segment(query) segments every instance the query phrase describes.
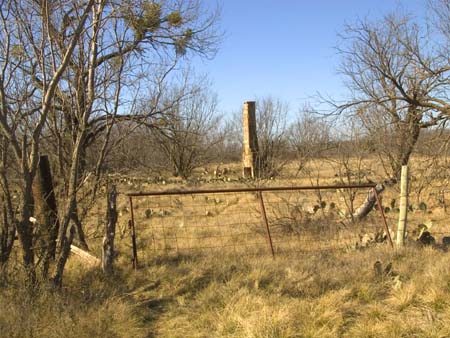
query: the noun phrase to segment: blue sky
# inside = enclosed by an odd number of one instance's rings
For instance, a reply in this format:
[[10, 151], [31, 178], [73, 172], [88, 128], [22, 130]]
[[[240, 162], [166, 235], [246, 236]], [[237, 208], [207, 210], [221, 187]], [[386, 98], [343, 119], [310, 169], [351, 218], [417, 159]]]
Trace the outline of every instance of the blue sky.
[[338, 99], [345, 97], [345, 89], [342, 85], [342, 78], [337, 72], [339, 57], [334, 49], [338, 41], [337, 35], [343, 28], [344, 24], [353, 22], [359, 18], [378, 18], [391, 11], [404, 12], [420, 17], [426, 12], [426, 0], [379, 0], [375, 1], [361, 0], [318, 0], [312, 1], [300, 0], [218, 0], [222, 10], [220, 26], [225, 34], [217, 56], [211, 61], [194, 60], [196, 72], [207, 74], [213, 85], [212, 89], [219, 95], [219, 109], [223, 114], [240, 110], [244, 101], [270, 95], [289, 103], [290, 110], [294, 113], [306, 103], [312, 103], [317, 92], [330, 95]]

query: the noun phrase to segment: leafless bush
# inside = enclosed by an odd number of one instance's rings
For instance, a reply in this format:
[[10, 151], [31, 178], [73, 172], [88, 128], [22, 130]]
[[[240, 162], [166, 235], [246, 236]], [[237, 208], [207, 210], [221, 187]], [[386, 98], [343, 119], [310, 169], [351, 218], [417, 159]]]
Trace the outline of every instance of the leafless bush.
[[[335, 180], [340, 184], [349, 185], [367, 183], [369, 180], [368, 175], [370, 174], [365, 162], [370, 160], [367, 138], [364, 132], [360, 127], [356, 120], [348, 120], [349, 126], [338, 135], [338, 141], [334, 142], [333, 154], [326, 159], [331, 165], [334, 171]], [[353, 219], [353, 215], [355, 211], [355, 200], [357, 195], [357, 191], [353, 189], [341, 189], [340, 193], [350, 217]]]
[[158, 128], [154, 128], [151, 132], [154, 139], [156, 148], [165, 155], [165, 161], [161, 164], [172, 166], [174, 176], [180, 176], [186, 179], [192, 174], [193, 170], [209, 162], [214, 156], [211, 150], [222, 139], [222, 135], [218, 132], [217, 127], [220, 123], [220, 117], [217, 113], [217, 99], [215, 95], [208, 91], [203, 91], [180, 102], [168, 111], [164, 119], [164, 125]]
[[289, 126], [288, 133], [288, 137], [290, 148], [292, 149], [297, 166], [297, 171], [300, 172], [303, 170], [310, 160], [319, 158], [322, 155], [331, 147], [331, 134], [330, 127], [326, 120], [317, 116], [310, 112], [306, 111]]

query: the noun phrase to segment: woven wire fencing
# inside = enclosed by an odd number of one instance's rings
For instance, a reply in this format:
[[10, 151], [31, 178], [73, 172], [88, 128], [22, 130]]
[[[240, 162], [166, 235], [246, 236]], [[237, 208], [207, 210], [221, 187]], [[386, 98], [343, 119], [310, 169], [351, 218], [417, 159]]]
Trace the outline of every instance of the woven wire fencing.
[[357, 221], [351, 218], [358, 206], [363, 204], [368, 195], [368, 191], [373, 189], [373, 185], [361, 185], [344, 187], [304, 187], [186, 191], [178, 192], [129, 193], [132, 219], [130, 223], [133, 234], [133, 258], [135, 266], [149, 261], [157, 255], [209, 253], [248, 255], [270, 254], [275, 255], [288, 252], [300, 252], [309, 253], [317, 251], [346, 250], [354, 248], [360, 240], [362, 234], [379, 234], [385, 229], [384, 216], [380, 209], [372, 211], [364, 221]]

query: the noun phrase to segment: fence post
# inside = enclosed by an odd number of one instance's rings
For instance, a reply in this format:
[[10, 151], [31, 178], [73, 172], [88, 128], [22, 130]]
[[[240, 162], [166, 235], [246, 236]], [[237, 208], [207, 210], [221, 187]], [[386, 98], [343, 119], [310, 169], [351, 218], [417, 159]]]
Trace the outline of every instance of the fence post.
[[129, 224], [130, 229], [131, 228], [132, 233], [132, 237], [133, 257], [133, 267], [136, 271], [138, 267], [137, 247], [136, 240], [135, 220], [134, 219], [134, 210], [133, 205], [132, 198], [133, 197], [129, 196], [130, 209], [131, 217]]
[[399, 219], [398, 223], [397, 234], [397, 246], [404, 246], [404, 241], [406, 230], [407, 217], [408, 201], [408, 193], [409, 195], [408, 186], [408, 165], [403, 165], [401, 171], [401, 179], [400, 208]]
[[36, 229], [41, 241], [40, 246], [42, 247], [43, 261], [43, 276], [47, 277], [50, 261], [55, 259], [56, 251], [56, 245], [59, 229], [59, 225], [58, 212], [50, 164], [49, 159], [47, 155], [41, 155], [39, 159], [39, 165], [36, 177], [33, 183], [34, 211], [37, 219], [38, 230]]
[[388, 225], [386, 219], [381, 202], [376, 187], [374, 187], [373, 190], [374, 196], [375, 196], [378, 208], [379, 211], [384, 225], [387, 237], [392, 248], [394, 247], [393, 242], [391, 236], [390, 230]]
[[116, 225], [118, 216], [117, 209], [117, 195], [116, 186], [112, 185], [107, 194], [107, 207], [106, 216], [105, 235], [103, 241], [102, 261], [102, 265], [103, 271], [107, 274], [112, 273], [113, 269], [113, 263], [115, 254], [114, 247], [114, 242]]
[[259, 198], [261, 211], [262, 219], [266, 227], [267, 234], [268, 240], [270, 247], [273, 258], [275, 255], [272, 240], [269, 226], [266, 213], [263, 197], [261, 191], [258, 191], [258, 196]]

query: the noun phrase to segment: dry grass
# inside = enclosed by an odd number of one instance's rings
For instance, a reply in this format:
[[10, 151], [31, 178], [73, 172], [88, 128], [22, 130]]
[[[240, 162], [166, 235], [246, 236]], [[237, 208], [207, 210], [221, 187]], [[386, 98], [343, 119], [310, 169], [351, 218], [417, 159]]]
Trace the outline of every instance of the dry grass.
[[83, 338], [100, 337], [104, 338], [147, 337], [148, 333], [143, 323], [143, 319], [136, 306], [125, 295], [126, 287], [122, 286], [123, 280], [118, 273], [112, 280], [106, 280], [100, 271], [87, 271], [76, 263], [71, 262], [66, 280], [66, 285], [62, 291], [56, 291], [45, 285], [40, 285], [31, 290], [24, 287], [24, 283], [20, 279], [10, 280], [7, 287], [0, 287], [0, 337], [11, 338], [25, 338], [40, 337], [59, 338], [64, 337]]
[[[112, 279], [107, 279], [97, 270], [86, 270], [73, 260], [68, 263], [64, 290], [56, 292], [42, 286], [32, 292], [24, 288], [18, 271], [6, 281], [0, 277], [0, 337], [133, 337], [234, 337], [241, 338], [362, 337], [450, 337], [450, 255], [440, 249], [413, 245], [394, 251], [384, 243], [359, 251], [314, 251], [307, 255], [296, 253], [280, 254], [274, 259], [269, 255], [248, 256], [229, 252], [225, 248], [206, 255], [164, 255], [148, 254], [146, 264], [136, 272], [131, 270], [129, 233], [126, 226], [129, 216], [126, 199], [121, 199], [117, 246], [119, 250], [116, 272]], [[426, 211], [416, 210], [409, 215], [410, 227], [428, 220], [434, 221], [433, 231], [448, 232], [447, 215], [436, 199], [436, 187], [431, 187], [422, 194], [428, 206]], [[223, 201], [210, 205], [210, 201], [204, 201], [202, 207], [215, 214], [191, 218], [193, 223], [218, 222], [227, 202], [221, 197]], [[265, 183], [273, 185], [311, 184], [311, 179], [305, 177], [293, 179], [287, 176], [277, 181]], [[336, 180], [332, 168], [322, 165], [319, 184], [332, 184]], [[137, 203], [138, 222], [148, 221], [145, 212], [148, 208], [159, 209], [144, 201]], [[101, 227], [102, 215], [97, 212], [90, 219], [88, 233], [95, 236], [94, 228]], [[173, 188], [178, 185], [148, 186], [127, 186], [131, 190], [149, 190]], [[383, 192], [385, 205], [399, 194], [394, 188]], [[93, 253], [99, 256], [100, 240], [91, 237], [90, 242]], [[241, 183], [211, 182], [205, 188], [227, 187]], [[378, 260], [384, 271], [391, 262], [393, 269], [379, 275], [373, 267]], [[235, 203], [231, 196], [228, 209], [237, 212], [242, 203]], [[394, 227], [398, 214], [391, 211], [388, 215], [390, 224]], [[176, 213], [176, 205], [172, 213], [173, 219], [187, 216]], [[245, 222], [250, 220], [229, 218], [230, 223]], [[170, 221], [169, 217], [159, 217], [156, 222]], [[330, 195], [327, 199], [338, 198]]]
[[[347, 337], [450, 337], [450, 260], [447, 252], [427, 247], [411, 246], [401, 250], [393, 250], [386, 245], [381, 244], [364, 250], [345, 253], [317, 253], [306, 256], [297, 254], [279, 255], [274, 259], [267, 255], [254, 257], [215, 254], [199, 256], [166, 256], [154, 257], [149, 265], [135, 272], [125, 266], [109, 281], [100, 272], [84, 270], [72, 260], [67, 271], [65, 288], [59, 293], [42, 288], [32, 294], [13, 281], [8, 286], [0, 289], [0, 337], [240, 337], [244, 338]], [[382, 261], [382, 269], [392, 262], [392, 272], [380, 275], [375, 274], [374, 265], [375, 261]]]
[[[133, 298], [151, 319], [148, 323], [155, 337], [323, 337], [446, 337], [450, 336], [448, 325], [450, 313], [450, 266], [447, 254], [430, 248], [408, 248], [398, 251], [393, 251], [384, 245], [359, 252], [335, 255], [323, 253], [307, 257], [295, 255], [279, 257], [274, 260], [268, 257], [250, 258], [226, 257], [184, 257], [155, 259], [151, 266], [138, 272], [136, 278], [144, 283], [133, 294]], [[380, 276], [375, 275], [373, 266], [376, 261], [381, 261], [384, 267], [391, 262], [393, 267], [391, 274]]]

